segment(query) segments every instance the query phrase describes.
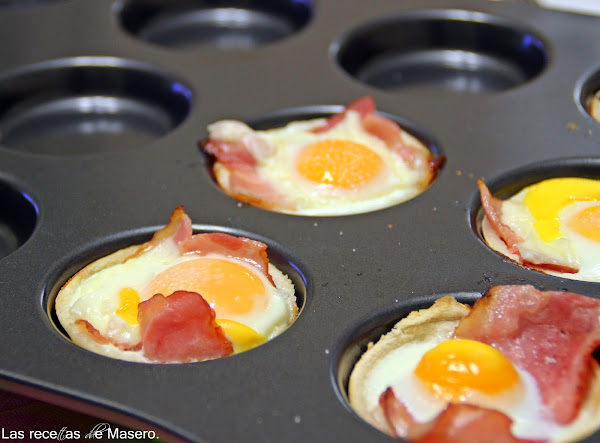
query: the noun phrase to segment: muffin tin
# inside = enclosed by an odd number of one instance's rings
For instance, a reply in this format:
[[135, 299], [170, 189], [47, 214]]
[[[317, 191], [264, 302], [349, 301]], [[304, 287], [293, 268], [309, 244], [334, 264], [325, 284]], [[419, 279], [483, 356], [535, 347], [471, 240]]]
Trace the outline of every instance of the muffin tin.
[[[475, 180], [484, 176], [492, 192], [505, 197], [535, 178], [569, 174], [600, 176], [600, 126], [586, 112], [585, 103], [600, 85], [599, 18], [542, 9], [532, 4], [475, 0], [335, 1], [331, 0], [227, 1], [185, 1], [40, 0], [24, 2], [0, 1], [0, 38], [7, 43], [0, 48], [0, 292], [0, 387], [141, 429], [154, 429], [168, 441], [389, 441], [387, 437], [361, 420], [349, 407], [344, 393], [349, 371], [364, 346], [410, 310], [429, 305], [437, 297], [451, 293], [471, 302], [493, 284], [532, 284], [541, 289], [562, 289], [600, 297], [598, 284], [565, 280], [522, 268], [494, 253], [482, 242], [477, 225], [481, 214]], [[256, 349], [220, 360], [191, 364], [155, 365], [118, 361], [83, 350], [70, 342], [51, 313], [56, 292], [71, 275], [86, 264], [121, 247], [144, 241], [165, 223], [177, 205], [183, 205], [199, 231], [223, 231], [267, 242], [272, 260], [290, 274], [296, 286], [301, 312], [294, 324], [281, 335]], [[354, 98], [373, 95], [379, 111], [398, 119], [435, 151], [446, 156], [446, 163], [428, 190], [408, 202], [376, 212], [342, 217], [304, 217], [279, 214], [240, 204], [226, 196], [212, 180], [208, 160], [197, 147], [211, 121], [234, 117], [262, 127], [283, 123], [294, 117], [335, 113]]]

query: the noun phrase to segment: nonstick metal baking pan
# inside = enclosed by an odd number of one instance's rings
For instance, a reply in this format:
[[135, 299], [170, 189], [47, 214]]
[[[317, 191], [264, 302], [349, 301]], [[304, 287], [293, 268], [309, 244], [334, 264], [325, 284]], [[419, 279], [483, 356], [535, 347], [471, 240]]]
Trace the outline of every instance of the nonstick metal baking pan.
[[[350, 368], [366, 344], [408, 312], [448, 293], [471, 302], [493, 284], [532, 284], [541, 289], [559, 289], [600, 297], [599, 284], [558, 278], [517, 266], [486, 247], [479, 233], [480, 207], [475, 179], [482, 177], [496, 195], [507, 195], [538, 178], [572, 174], [600, 177], [600, 126], [586, 112], [587, 101], [600, 86], [600, 18], [543, 9], [532, 4], [475, 0], [372, 0], [185, 1], [42, 0], [22, 2], [0, 0], [0, 142], [0, 387], [141, 429], [156, 429], [159, 436], [170, 441], [389, 441], [389, 437], [370, 427], [348, 407], [345, 390]], [[272, 260], [290, 275], [296, 286], [301, 314], [286, 332], [256, 349], [224, 359], [188, 364], [141, 364], [115, 360], [86, 351], [70, 342], [53, 315], [53, 301], [60, 286], [82, 266], [119, 248], [147, 240], [180, 204], [191, 215], [196, 231], [218, 231], [243, 235], [267, 242]], [[309, 217], [280, 214], [237, 203], [222, 192], [212, 179], [209, 160], [197, 147], [211, 121], [233, 117], [260, 127], [340, 111], [348, 101], [371, 94], [380, 111], [397, 119], [447, 161], [427, 191], [402, 204], [370, 213], [332, 217]]]

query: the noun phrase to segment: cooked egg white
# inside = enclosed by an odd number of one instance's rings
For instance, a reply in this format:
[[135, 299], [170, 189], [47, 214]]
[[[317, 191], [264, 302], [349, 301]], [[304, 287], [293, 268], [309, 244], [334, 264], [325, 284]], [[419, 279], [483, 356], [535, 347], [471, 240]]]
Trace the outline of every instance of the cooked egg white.
[[[523, 241], [519, 248], [523, 260], [533, 263], [553, 263], [579, 269], [578, 273], [562, 273], [548, 270], [547, 273], [573, 279], [600, 282], [600, 180], [568, 177], [545, 180], [527, 187], [503, 202], [501, 221], [512, 229]], [[482, 225], [484, 237], [492, 248], [517, 261], [519, 258], [509, 253], [504, 244], [490, 227], [486, 219]]]
[[158, 292], [166, 296], [180, 289], [200, 293], [216, 312], [216, 320], [232, 343], [237, 353], [262, 343], [278, 334], [291, 323], [295, 315], [295, 300], [293, 286], [288, 278], [270, 263], [269, 271], [278, 287], [273, 286], [264, 275], [248, 263], [216, 254], [201, 256], [194, 254], [180, 255], [176, 245], [170, 238], [142, 254], [94, 273], [78, 285], [69, 307], [71, 317], [86, 320], [105, 337], [119, 343], [134, 345], [141, 339], [137, 315], [138, 304], [150, 298]]

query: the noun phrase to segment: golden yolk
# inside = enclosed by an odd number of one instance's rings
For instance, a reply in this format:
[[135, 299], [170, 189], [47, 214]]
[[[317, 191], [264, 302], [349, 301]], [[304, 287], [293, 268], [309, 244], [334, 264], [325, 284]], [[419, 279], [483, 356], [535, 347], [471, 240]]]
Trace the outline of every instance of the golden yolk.
[[248, 313], [261, 305], [266, 306], [267, 300], [264, 285], [258, 276], [242, 265], [228, 260], [211, 258], [201, 258], [183, 262], [171, 267], [157, 275], [143, 292], [147, 294], [152, 294], [160, 293], [167, 296], [178, 290], [182, 290], [199, 293], [211, 306], [220, 318], [231, 315]]
[[600, 201], [600, 180], [568, 177], [570, 178], [557, 178], [545, 180], [529, 187], [526, 195], [524, 201], [526, 205], [535, 219], [534, 224], [536, 230], [543, 241], [548, 242], [561, 238], [560, 225], [558, 213], [562, 208], [571, 203], [579, 201]]
[[580, 211], [571, 217], [568, 222], [569, 227], [583, 236], [593, 241], [600, 242], [600, 206], [591, 206]]
[[120, 302], [120, 306], [115, 312], [131, 325], [137, 325], [138, 323], [137, 316], [138, 318], [138, 305], [140, 302], [140, 298], [137, 291], [131, 288], [127, 287], [122, 289], [119, 293]]
[[519, 380], [519, 376], [512, 364], [504, 355], [494, 348], [488, 345], [477, 341], [465, 339], [450, 339], [439, 344], [424, 355], [415, 370], [416, 375], [435, 395], [452, 402], [459, 402], [464, 400], [466, 395], [475, 390], [485, 394], [496, 394], [513, 387]]
[[259, 345], [266, 341], [266, 337], [249, 327], [236, 321], [225, 319], [216, 319], [217, 324], [222, 328], [225, 335], [232, 343], [236, 353], [243, 352]]
[[315, 183], [348, 189], [369, 182], [379, 175], [383, 164], [381, 157], [365, 145], [351, 141], [337, 139], [319, 141], [307, 146], [300, 152], [296, 160], [297, 171], [306, 179]]

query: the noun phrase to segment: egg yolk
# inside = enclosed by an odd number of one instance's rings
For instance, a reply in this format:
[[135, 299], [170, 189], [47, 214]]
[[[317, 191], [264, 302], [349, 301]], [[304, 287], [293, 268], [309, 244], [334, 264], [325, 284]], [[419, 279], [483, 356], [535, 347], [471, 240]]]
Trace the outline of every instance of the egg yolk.
[[222, 328], [226, 336], [232, 343], [236, 353], [243, 352], [259, 345], [266, 341], [266, 337], [249, 327], [241, 323], [232, 320], [224, 319], [216, 319], [216, 323]]
[[580, 211], [573, 215], [567, 222], [569, 227], [583, 236], [593, 241], [600, 242], [600, 206], [591, 206]]
[[466, 339], [450, 339], [439, 344], [424, 355], [415, 369], [415, 374], [435, 395], [448, 401], [457, 402], [464, 401], [470, 392], [475, 391], [490, 395], [497, 394], [515, 386], [519, 380], [519, 376], [512, 364], [503, 354], [491, 346], [477, 341]]
[[296, 160], [297, 171], [306, 179], [317, 184], [328, 185], [339, 188], [349, 189], [368, 182], [372, 180], [379, 175], [383, 165], [382, 157], [364, 145], [349, 140], [334, 139], [318, 141], [303, 148]]
[[138, 305], [140, 302], [140, 298], [138, 292], [132, 288], [127, 287], [120, 290], [119, 294], [120, 304], [119, 308], [115, 311], [117, 315], [121, 316], [125, 321], [131, 325], [138, 325]]
[[160, 293], [167, 296], [178, 290], [182, 290], [199, 293], [216, 312], [218, 317], [225, 317], [229, 315], [244, 314], [266, 306], [267, 302], [264, 285], [260, 278], [250, 270], [241, 264], [222, 259], [208, 258], [201, 258], [183, 262], [171, 267], [157, 275], [143, 292], [147, 294], [153, 294]]
[[[534, 227], [543, 241], [550, 242], [561, 237], [559, 215], [559, 211], [568, 204], [581, 201], [600, 201], [600, 180], [581, 178], [568, 177], [566, 178], [557, 178], [545, 180], [529, 187], [524, 201], [534, 218]], [[586, 236], [588, 223], [586, 222], [581, 225], [583, 229], [579, 231], [579, 223], [575, 222], [575, 230]], [[583, 219], [589, 216], [584, 214]]]

